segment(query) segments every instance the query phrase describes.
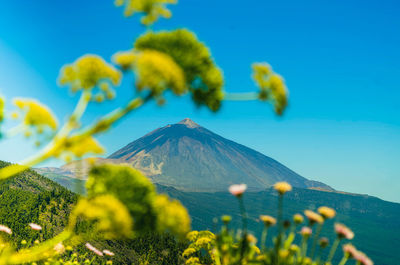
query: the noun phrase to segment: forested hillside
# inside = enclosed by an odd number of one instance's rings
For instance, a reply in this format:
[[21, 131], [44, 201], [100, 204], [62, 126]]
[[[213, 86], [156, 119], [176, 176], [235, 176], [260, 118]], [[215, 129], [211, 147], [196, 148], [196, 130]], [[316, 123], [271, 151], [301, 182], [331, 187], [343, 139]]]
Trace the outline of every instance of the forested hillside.
[[[59, 232], [66, 223], [72, 206], [77, 201], [77, 195], [58, 184], [38, 174], [32, 170], [27, 170], [16, 176], [0, 182], [0, 224], [6, 225], [12, 229], [13, 233], [11, 236], [14, 242], [18, 243], [22, 240], [26, 240], [32, 242], [37, 239], [45, 239], [50, 238]], [[42, 231], [39, 233], [29, 228], [28, 224], [33, 222], [39, 224], [43, 227]], [[0, 168], [9, 164], [5, 162], [0, 161]]]

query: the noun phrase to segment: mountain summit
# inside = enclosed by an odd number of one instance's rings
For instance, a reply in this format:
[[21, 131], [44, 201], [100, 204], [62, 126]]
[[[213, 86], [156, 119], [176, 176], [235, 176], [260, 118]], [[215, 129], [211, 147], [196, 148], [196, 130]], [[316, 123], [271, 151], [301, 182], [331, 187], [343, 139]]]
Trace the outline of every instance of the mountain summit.
[[260, 190], [270, 186], [279, 181], [286, 181], [296, 187], [303, 188], [316, 188], [332, 190], [328, 185], [306, 179], [273, 159], [247, 147], [224, 138], [199, 125], [187, 117], [178, 123], [169, 125], [155, 130], [125, 146], [108, 157], [107, 161], [118, 163], [127, 163], [140, 170], [154, 181], [162, 185], [172, 186], [178, 189], [188, 191], [226, 191], [229, 185], [237, 183], [246, 183], [251, 190]]

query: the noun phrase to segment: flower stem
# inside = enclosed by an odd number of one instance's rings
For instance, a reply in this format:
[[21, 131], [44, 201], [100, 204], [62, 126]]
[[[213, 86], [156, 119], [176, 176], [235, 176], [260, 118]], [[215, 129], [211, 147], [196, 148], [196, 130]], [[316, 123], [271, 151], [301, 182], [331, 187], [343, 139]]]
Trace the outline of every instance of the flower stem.
[[345, 265], [345, 263], [346, 263], [348, 259], [347, 255], [344, 255], [342, 259], [339, 264], [340, 265]]
[[321, 223], [320, 225], [319, 223], [315, 236], [314, 234], [313, 240], [310, 256], [311, 259], [315, 258], [314, 257], [315, 252], [316, 248], [317, 242], [318, 239], [322, 229], [323, 223]]
[[326, 262], [327, 263], [331, 262], [332, 259], [335, 253], [340, 241], [341, 240], [337, 237], [334, 242], [329, 253], [328, 258]]

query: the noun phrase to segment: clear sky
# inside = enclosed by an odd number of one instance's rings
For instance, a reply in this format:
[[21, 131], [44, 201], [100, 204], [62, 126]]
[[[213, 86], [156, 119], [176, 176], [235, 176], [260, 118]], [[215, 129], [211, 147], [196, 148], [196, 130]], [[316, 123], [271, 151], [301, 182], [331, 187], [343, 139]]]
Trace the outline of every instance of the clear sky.
[[[177, 122], [186, 117], [223, 136], [255, 149], [279, 161], [305, 177], [327, 183], [336, 189], [377, 196], [387, 200], [400, 202], [400, 16], [400, 2], [396, 0], [369, 1], [365, 0], [332, 1], [310, 0], [282, 0], [278, 1], [262, 0], [237, 1], [181, 0], [178, 5], [172, 7], [174, 18], [156, 23], [155, 30], [186, 27], [196, 32], [199, 39], [207, 43], [217, 63], [224, 71], [227, 92], [251, 91], [255, 89], [251, 77], [251, 62], [268, 61], [285, 79], [290, 92], [290, 105], [283, 118], [275, 118], [269, 105], [256, 102], [226, 102], [219, 113], [213, 114], [206, 110], [193, 107], [188, 97], [170, 99], [167, 105], [161, 108], [151, 104], [133, 114], [100, 139], [110, 153], [150, 131], [158, 127]], [[77, 98], [70, 95], [67, 89], [58, 87], [56, 82], [60, 67], [86, 53], [98, 54], [109, 60], [114, 52], [131, 48], [134, 39], [143, 32], [137, 17], [123, 18], [122, 9], [114, 8], [112, 0], [66, 1], [0, 1], [0, 92], [9, 99], [13, 97], [35, 97], [52, 108], [62, 122], [73, 107]], [[0, 142], [0, 159], [16, 162], [33, 152], [32, 143], [17, 139]], [[90, 107], [85, 119], [89, 121], [125, 102], [132, 93], [130, 82], [124, 82], [114, 102]], [[60, 163], [52, 162], [46, 165], [56, 165]]]

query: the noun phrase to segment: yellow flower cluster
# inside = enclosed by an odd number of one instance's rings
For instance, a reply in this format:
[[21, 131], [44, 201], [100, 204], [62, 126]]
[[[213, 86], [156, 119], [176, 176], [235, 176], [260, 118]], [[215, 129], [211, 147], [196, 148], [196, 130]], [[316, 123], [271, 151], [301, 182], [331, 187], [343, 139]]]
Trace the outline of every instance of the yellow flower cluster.
[[117, 53], [113, 55], [113, 62], [118, 65], [123, 69], [121, 70], [126, 70], [130, 69], [137, 58], [137, 56], [134, 52], [130, 51], [120, 51], [122, 52], [117, 52]]
[[125, 6], [124, 16], [131, 16], [135, 13], [145, 13], [145, 16], [141, 20], [142, 24], [147, 25], [153, 24], [159, 17], [170, 18], [172, 14], [165, 6], [167, 4], [176, 4], [178, 0], [116, 0], [115, 3], [116, 6]]
[[90, 136], [73, 136], [68, 138], [56, 139], [55, 142], [55, 147], [53, 150], [52, 155], [59, 158], [63, 158], [67, 162], [71, 161], [74, 158], [81, 158], [85, 155], [89, 154], [100, 155], [104, 153], [104, 148], [100, 144], [94, 137]]
[[164, 195], [158, 195], [155, 199], [154, 206], [157, 212], [157, 218], [158, 220], [157, 225], [158, 231], [163, 232], [167, 231], [171, 233], [182, 237], [182, 236], [186, 235], [188, 231], [190, 231], [191, 222], [187, 211], [178, 200], [169, 200], [168, 196]]
[[135, 72], [136, 78], [136, 86], [139, 91], [146, 90], [150, 90], [153, 96], [158, 97], [167, 89], [171, 89], [174, 94], [180, 95], [186, 92], [187, 90], [185, 79], [183, 71], [169, 55], [155, 50], [146, 50], [137, 53], [131, 52], [117, 53], [114, 57], [114, 61], [121, 66], [122, 69], [132, 68]]
[[94, 225], [94, 230], [99, 234], [96, 236], [101, 236], [107, 239], [118, 238], [126, 238], [132, 236], [132, 221], [128, 209], [117, 199], [111, 195], [104, 195], [88, 199], [84, 199], [80, 200], [70, 216], [70, 224], [76, 224], [76, 222], [80, 217], [88, 221]]
[[[185, 264], [189, 265], [190, 264], [201, 264], [199, 258], [203, 252], [210, 253], [215, 248], [215, 244], [216, 236], [212, 232], [208, 231], [192, 231], [187, 234], [186, 238], [191, 242], [187, 249], [183, 252], [182, 257], [186, 259]], [[213, 259], [213, 256], [210, 257]]]
[[48, 128], [54, 131], [57, 129], [57, 121], [55, 117], [52, 113], [49, 108], [33, 99], [18, 98], [14, 99], [14, 103], [18, 109], [22, 112], [23, 122], [28, 128], [35, 128], [37, 131], [37, 133], [42, 133]]
[[167, 231], [179, 236], [187, 233], [190, 229], [190, 218], [185, 208], [176, 200], [170, 201], [166, 195], [157, 195], [153, 184], [142, 173], [127, 165], [118, 165], [105, 164], [94, 166], [90, 171], [88, 180], [86, 184], [89, 199], [108, 194], [114, 196], [126, 206], [134, 223], [133, 229], [135, 233], [140, 233], [152, 231]]
[[185, 29], [181, 29], [172, 31], [150, 32], [143, 35], [136, 40], [134, 48], [138, 51], [154, 50], [166, 54], [171, 57], [176, 64], [181, 68], [184, 74], [186, 85], [191, 93], [193, 99], [197, 105], [205, 105], [213, 111], [216, 111], [220, 108], [221, 102], [224, 96], [223, 89], [224, 82], [222, 72], [216, 65], [206, 45], [199, 41], [193, 33]]
[[61, 85], [69, 85], [74, 93], [79, 90], [86, 89], [84, 90], [92, 89], [97, 86], [104, 82], [110, 82], [115, 86], [119, 85], [121, 76], [121, 73], [111, 65], [107, 63], [100, 57], [96, 55], [84, 55], [76, 60], [73, 64], [70, 64], [63, 67], [61, 71], [59, 80]]
[[259, 98], [262, 100], [268, 100], [272, 101], [274, 105], [275, 111], [278, 115], [282, 114], [287, 105], [287, 90], [283, 78], [279, 75], [273, 72], [270, 66], [266, 63], [255, 63], [252, 65], [253, 71], [253, 78], [256, 83], [260, 89]]

